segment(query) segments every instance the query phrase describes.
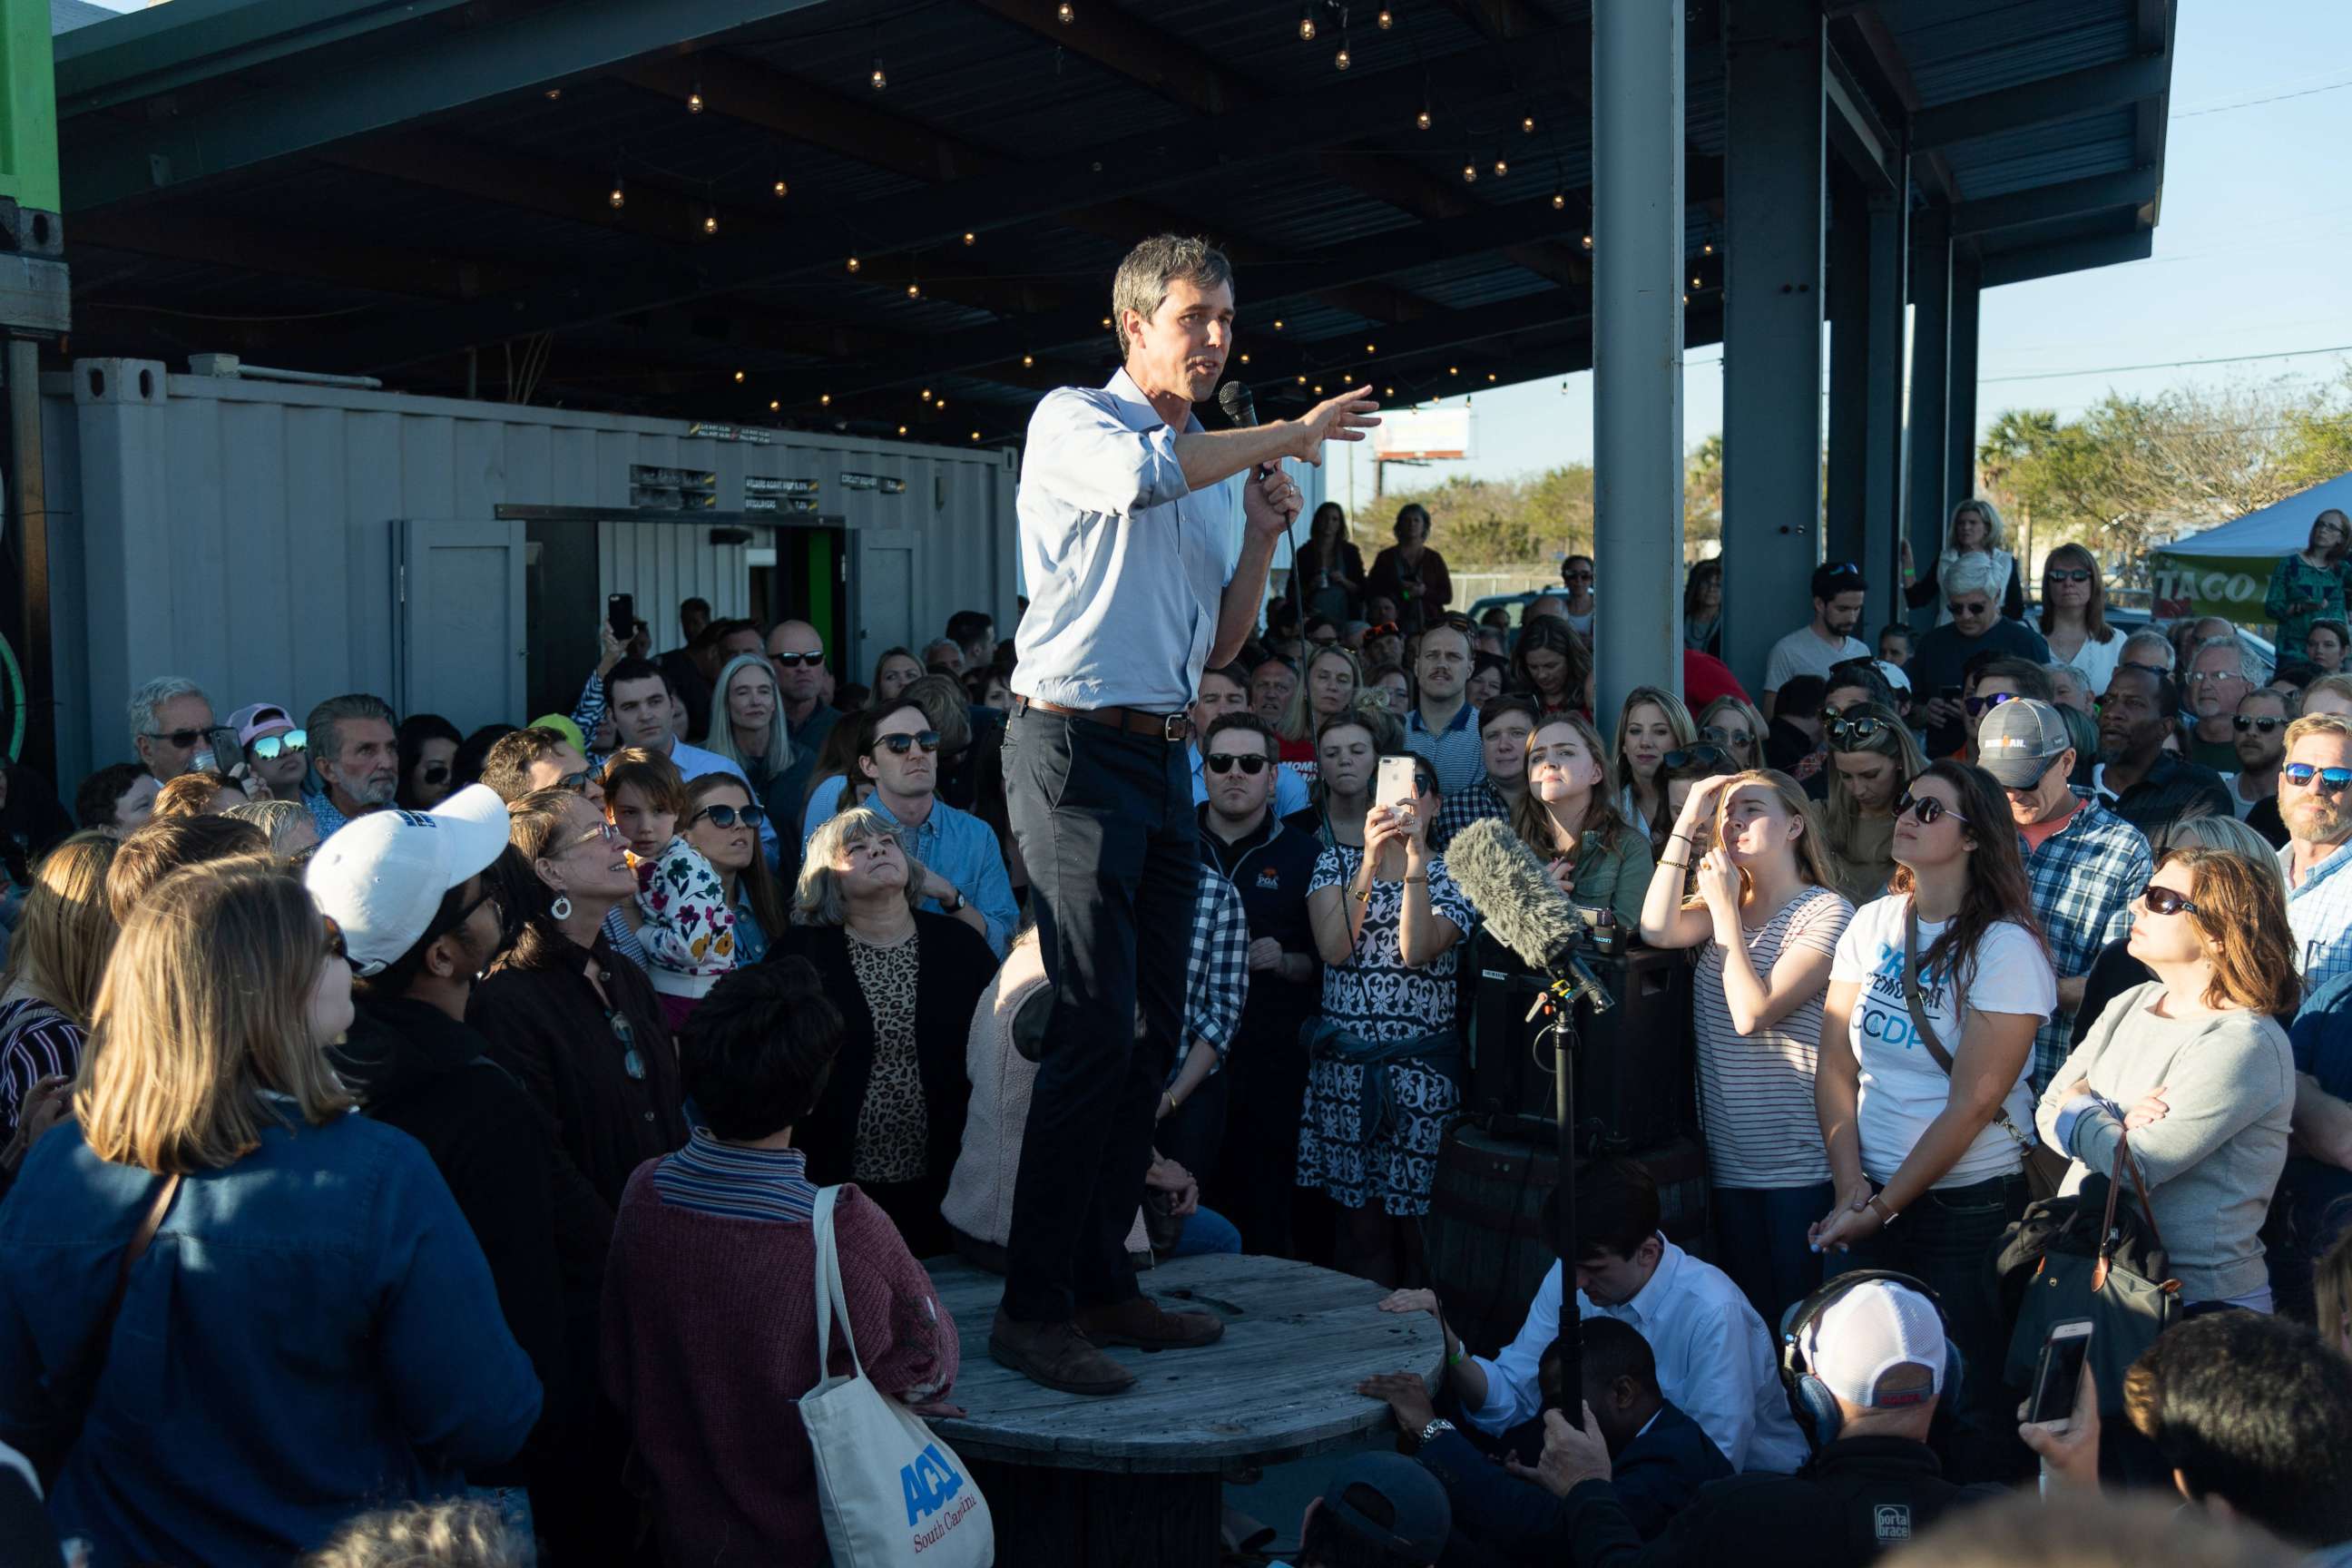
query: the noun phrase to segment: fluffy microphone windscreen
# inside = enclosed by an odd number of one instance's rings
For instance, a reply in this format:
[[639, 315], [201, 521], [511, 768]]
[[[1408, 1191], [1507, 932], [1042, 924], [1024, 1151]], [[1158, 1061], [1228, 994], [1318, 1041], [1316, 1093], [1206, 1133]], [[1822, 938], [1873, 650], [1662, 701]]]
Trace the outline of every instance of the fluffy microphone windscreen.
[[1538, 858], [1502, 819], [1486, 818], [1455, 834], [1443, 857], [1447, 870], [1496, 938], [1532, 967], [1548, 968], [1584, 933], [1582, 916], [1574, 902], [1560, 892]]

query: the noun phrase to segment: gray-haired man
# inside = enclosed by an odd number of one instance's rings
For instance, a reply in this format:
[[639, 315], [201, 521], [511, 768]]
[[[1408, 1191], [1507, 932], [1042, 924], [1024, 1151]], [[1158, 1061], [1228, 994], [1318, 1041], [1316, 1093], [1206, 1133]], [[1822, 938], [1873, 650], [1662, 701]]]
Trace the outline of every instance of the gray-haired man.
[[1231, 660], [1255, 623], [1275, 543], [1303, 504], [1281, 458], [1319, 462], [1326, 439], [1360, 440], [1376, 407], [1360, 386], [1287, 421], [1212, 433], [1192, 417], [1192, 405], [1213, 395], [1234, 345], [1234, 294], [1228, 260], [1203, 241], [1163, 235], [1140, 243], [1118, 268], [1111, 304], [1124, 364], [1101, 389], [1058, 388], [1034, 413], [1017, 505], [1023, 568], [1034, 599], [1022, 621], [1004, 758], [1012, 826], [1030, 872], [1054, 1009], [1023, 1142], [1007, 1253], [1007, 1288], [989, 1343], [994, 1358], [1044, 1384], [1075, 1394], [1115, 1394], [1135, 1379], [1097, 1346], [1181, 1347], [1214, 1341], [1222, 1325], [1207, 1313], [1167, 1313], [1139, 1293], [1122, 1250], [1151, 1155], [1152, 1118], [1180, 1038], [1199, 864], [1185, 716], [1203, 668]]
[[398, 783], [398, 757], [394, 710], [383, 700], [367, 694], [350, 694], [325, 700], [311, 710], [304, 724], [308, 745], [320, 788], [303, 796], [323, 841], [351, 819], [392, 804]]
[[131, 694], [128, 707], [129, 725], [136, 754], [159, 782], [166, 782], [188, 771], [197, 752], [207, 748], [206, 731], [214, 726], [214, 710], [205, 691], [191, 679], [166, 677], [148, 681]]

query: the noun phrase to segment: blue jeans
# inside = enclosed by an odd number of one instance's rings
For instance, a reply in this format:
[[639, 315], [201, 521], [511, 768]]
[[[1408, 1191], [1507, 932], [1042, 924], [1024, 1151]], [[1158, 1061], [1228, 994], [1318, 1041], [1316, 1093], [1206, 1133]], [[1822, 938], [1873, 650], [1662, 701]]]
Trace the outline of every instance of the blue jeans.
[[1240, 1232], [1230, 1221], [1213, 1210], [1202, 1206], [1188, 1216], [1176, 1243], [1165, 1255], [1169, 1258], [1216, 1254], [1238, 1255], [1242, 1249]]
[[1775, 1338], [1783, 1312], [1817, 1289], [1822, 1279], [1822, 1258], [1811, 1248], [1807, 1237], [1809, 1226], [1829, 1212], [1835, 1200], [1834, 1184], [1825, 1181], [1801, 1186], [1763, 1189], [1715, 1187], [1712, 1192], [1718, 1265], [1741, 1289]]
[[1823, 1261], [1830, 1277], [1861, 1268], [1895, 1270], [1916, 1277], [1938, 1295], [1951, 1343], [1960, 1352], [1964, 1369], [1959, 1398], [1944, 1397], [1956, 1420], [1949, 1470], [1963, 1482], [2006, 1478], [2014, 1472], [2023, 1447], [2014, 1436], [2015, 1415], [2004, 1392], [2004, 1365], [2011, 1326], [2002, 1314], [1992, 1268], [1993, 1253], [2007, 1226], [2020, 1216], [2028, 1198], [2022, 1172], [1959, 1186], [1934, 1189], [1913, 1202], [1893, 1224]]

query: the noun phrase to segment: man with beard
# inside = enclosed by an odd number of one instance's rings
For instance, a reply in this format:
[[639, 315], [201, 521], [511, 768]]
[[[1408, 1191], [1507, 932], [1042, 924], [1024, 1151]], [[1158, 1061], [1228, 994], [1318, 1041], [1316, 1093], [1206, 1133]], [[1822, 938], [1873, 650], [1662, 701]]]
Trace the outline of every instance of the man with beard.
[[1847, 659], [1871, 658], [1869, 647], [1853, 636], [1865, 604], [1864, 582], [1858, 569], [1851, 563], [1829, 563], [1815, 569], [1811, 580], [1812, 617], [1809, 624], [1783, 637], [1771, 648], [1765, 671], [1762, 712], [1768, 720], [1775, 716], [1777, 692], [1791, 679], [1802, 674], [1827, 679], [1832, 667]]
[[2232, 722], [2237, 770], [2229, 789], [2237, 815], [2274, 847], [2284, 847], [2289, 837], [2279, 810], [2278, 775], [2284, 755], [2284, 732], [2294, 715], [2286, 695], [2266, 687], [2248, 693], [2239, 702]]
[[[441, 1172], [487, 1258], [508, 1329], [529, 1356], [545, 1391], [539, 1432], [561, 1433], [572, 1415], [564, 1391], [593, 1384], [593, 1332], [569, 1350], [591, 1357], [578, 1379], [567, 1374], [567, 1298], [591, 1331], [609, 1219], [592, 1192], [560, 1205], [553, 1145], [546, 1118], [513, 1077], [487, 1064], [488, 1042], [464, 1021], [476, 978], [503, 945], [506, 921], [489, 872], [508, 846], [508, 812], [493, 791], [478, 784], [458, 791], [431, 812], [380, 811], [359, 819], [320, 847], [303, 879], [321, 911], [341, 931], [352, 968], [356, 1018], [344, 1039], [328, 1048], [335, 1070], [369, 1116], [415, 1137]], [[475, 1487], [538, 1490], [535, 1532], [562, 1538], [563, 1510], [542, 1489], [559, 1476], [542, 1468], [537, 1441], [513, 1462], [467, 1477]], [[573, 1222], [560, 1227], [559, 1206]]]
[[2214, 771], [2164, 751], [2165, 738], [2177, 732], [2179, 707], [2179, 690], [2169, 676], [2128, 665], [2120, 665], [2101, 701], [2098, 730], [2101, 753], [2091, 782], [2097, 799], [2140, 831], [2151, 842], [2159, 841], [2171, 823], [2186, 816], [2231, 814], [2228, 788]]
[[1405, 744], [1409, 750], [1426, 758], [1436, 771], [1442, 795], [1448, 799], [1478, 783], [1484, 771], [1477, 712], [1464, 695], [1471, 661], [1470, 624], [1465, 617], [1449, 616], [1433, 621], [1422, 633], [1416, 658], [1417, 702], [1404, 716]]
[[310, 752], [320, 787], [304, 794], [321, 841], [331, 837], [351, 819], [380, 809], [392, 802], [398, 783], [398, 753], [394, 710], [382, 700], [367, 694], [351, 694], [329, 699], [311, 709], [304, 726]]
[[2352, 813], [2347, 813], [2344, 790], [2352, 781], [2352, 721], [2335, 715], [2307, 714], [2288, 727], [2278, 789], [2279, 809], [2291, 838], [2279, 858], [2288, 884], [2288, 914], [2307, 992], [2352, 969], [2352, 855], [2345, 852], [2346, 840], [2352, 837]]

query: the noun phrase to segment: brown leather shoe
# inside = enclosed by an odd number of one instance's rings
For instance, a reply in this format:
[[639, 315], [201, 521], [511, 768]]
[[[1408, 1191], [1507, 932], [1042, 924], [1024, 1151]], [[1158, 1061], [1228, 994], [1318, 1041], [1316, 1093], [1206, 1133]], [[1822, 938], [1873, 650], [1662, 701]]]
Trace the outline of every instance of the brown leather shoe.
[[1140, 1296], [1116, 1304], [1081, 1309], [1076, 1317], [1076, 1327], [1096, 1343], [1123, 1345], [1150, 1351], [1198, 1348], [1221, 1339], [1224, 1322], [1213, 1314], [1199, 1311], [1168, 1312], [1150, 1297]]
[[1042, 1385], [1073, 1394], [1095, 1396], [1118, 1394], [1133, 1385], [1137, 1378], [1093, 1344], [1072, 1321], [1024, 1322], [1009, 1318], [1001, 1305], [994, 1319], [989, 1343], [992, 1359]]

